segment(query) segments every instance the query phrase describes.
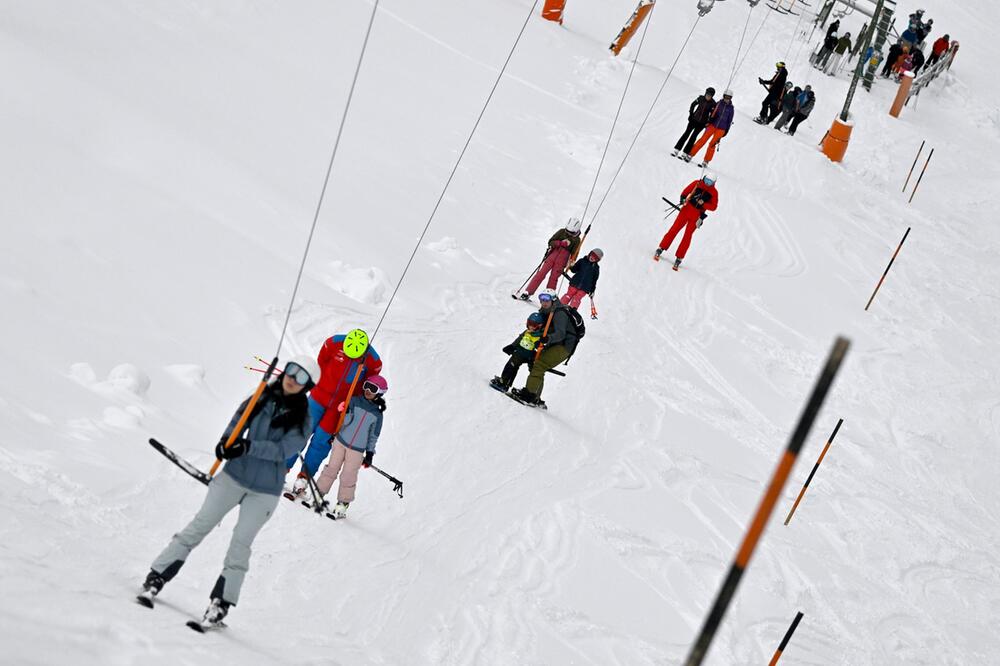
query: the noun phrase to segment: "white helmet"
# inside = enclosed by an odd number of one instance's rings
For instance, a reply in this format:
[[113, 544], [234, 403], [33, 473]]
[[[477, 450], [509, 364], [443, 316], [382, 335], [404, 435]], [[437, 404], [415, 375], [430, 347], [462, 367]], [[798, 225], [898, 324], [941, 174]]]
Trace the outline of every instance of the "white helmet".
[[733, 97], [733, 93], [732, 89], [727, 88], [724, 92], [723, 95], [724, 97], [728, 97], [732, 98]]
[[703, 175], [701, 180], [708, 185], [713, 185], [717, 182], [717, 177], [715, 173], [711, 171], [706, 171]]
[[558, 292], [554, 289], [549, 288], [542, 291], [539, 295], [539, 301], [548, 300], [555, 302], [558, 300]]
[[293, 379], [304, 385], [309, 389], [316, 385], [319, 381], [321, 376], [321, 369], [316, 359], [308, 355], [297, 355], [291, 359], [285, 364], [283, 372], [288, 373], [290, 365], [296, 365], [308, 374], [308, 378], [307, 382], [301, 382], [301, 376], [293, 376]]
[[567, 223], [565, 228], [569, 231], [575, 233], [580, 231], [582, 224], [581, 218], [571, 217]]

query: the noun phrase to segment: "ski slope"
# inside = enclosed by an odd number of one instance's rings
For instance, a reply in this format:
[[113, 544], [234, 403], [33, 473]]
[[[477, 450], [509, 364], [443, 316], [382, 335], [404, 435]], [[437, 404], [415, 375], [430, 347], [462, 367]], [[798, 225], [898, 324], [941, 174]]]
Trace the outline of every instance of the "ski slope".
[[[733, 83], [737, 122], [714, 160], [721, 205], [698, 232], [680, 274], [649, 259], [664, 230], [662, 195], [672, 198], [701, 171], [668, 156], [692, 99], [709, 85], [724, 89], [747, 18], [747, 3], [721, 2], [701, 21], [585, 244], [605, 249], [595, 320], [563, 377], [546, 381], [547, 412], [527, 410], [486, 387], [530, 309], [508, 297], [538, 261], [550, 233], [583, 210], [638, 41], [616, 59], [606, 50], [635, 1], [570, 0], [563, 28], [533, 17], [374, 343], [385, 362], [388, 409], [375, 463], [406, 482], [402, 501], [382, 478], [365, 470], [347, 521], [333, 523], [284, 503], [257, 539], [247, 584], [223, 634], [196, 636], [182, 622], [203, 611], [228, 543], [232, 515], [194, 552], [153, 613], [130, 602], [153, 557], [199, 507], [205, 491], [145, 444], [154, 435], [204, 470], [230, 413], [258, 379], [242, 366], [274, 352], [372, 4], [365, 2], [109, 2], [17, 3], [0, 20], [0, 173], [2, 338], [8, 375], [0, 397], [0, 663], [183, 664], [205, 663], [396, 664], [677, 664], [687, 653], [835, 335], [848, 335], [854, 344], [709, 655], [711, 665], [766, 663], [797, 610], [806, 615], [781, 661], [792, 665], [985, 664], [995, 660], [1000, 606], [997, 468], [1000, 425], [997, 191], [1000, 103], [987, 66], [1000, 58], [992, 33], [1000, 8], [927, 0], [926, 13], [963, 45], [953, 68], [897, 120], [886, 115], [895, 89], [883, 80], [853, 101], [856, 128], [845, 162], [833, 165], [815, 148], [847, 94], [847, 77], [828, 78], [805, 63], [819, 32], [803, 47], [793, 16], [769, 16]], [[386, 0], [380, 5], [282, 355], [316, 351], [329, 334], [376, 325], [531, 3], [526, 0]], [[596, 192], [600, 197], [697, 15], [694, 1], [658, 3]], [[793, 138], [752, 123], [764, 93], [755, 81], [786, 60], [792, 82], [813, 84], [818, 105]], [[838, 418], [846, 421], [790, 526], [779, 524]], [[912, 205], [899, 190], [922, 139], [937, 150]], [[869, 313], [862, 309], [907, 226], [913, 229]], [[762, 2], [750, 16], [747, 45], [768, 10]], [[852, 15], [841, 22], [856, 36], [863, 19]]]

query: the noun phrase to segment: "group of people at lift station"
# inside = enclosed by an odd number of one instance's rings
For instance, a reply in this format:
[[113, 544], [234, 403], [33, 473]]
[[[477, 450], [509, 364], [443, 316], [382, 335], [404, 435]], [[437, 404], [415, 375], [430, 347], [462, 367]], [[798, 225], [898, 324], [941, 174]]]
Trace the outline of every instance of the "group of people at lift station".
[[[371, 466], [382, 427], [388, 383], [381, 375], [382, 361], [362, 329], [354, 329], [347, 334], [328, 337], [315, 359], [305, 354], [288, 361], [276, 378], [268, 382], [237, 436], [228, 442], [251, 399], [243, 402], [234, 414], [215, 449], [216, 458], [225, 462], [221, 472], [212, 478], [203, 505], [187, 526], [177, 533], [153, 561], [137, 601], [149, 607], [167, 582], [177, 575], [189, 555], [234, 507], [240, 508], [222, 570], [210, 594], [210, 603], [201, 622], [187, 623], [198, 631], [222, 626], [229, 609], [238, 602], [255, 537], [276, 509], [283, 492], [292, 500], [306, 496], [307, 486], [316, 509], [333, 518], [343, 518], [354, 497], [360, 469]], [[303, 465], [291, 488], [284, 490], [285, 477], [299, 458]], [[339, 476], [340, 481], [335, 505], [331, 508], [326, 496]], [[329, 460], [318, 476], [319, 465], [329, 456]]]
[[957, 42], [953, 42], [947, 33], [933, 41], [930, 47], [930, 55], [926, 56], [927, 48], [927, 38], [933, 28], [933, 19], [923, 20], [924, 10], [918, 10], [909, 16], [909, 23], [907, 28], [889, 49], [881, 71], [883, 77], [894, 77], [898, 80], [905, 72], [910, 72], [915, 76], [920, 72], [921, 68], [934, 66], [949, 50], [957, 47]]

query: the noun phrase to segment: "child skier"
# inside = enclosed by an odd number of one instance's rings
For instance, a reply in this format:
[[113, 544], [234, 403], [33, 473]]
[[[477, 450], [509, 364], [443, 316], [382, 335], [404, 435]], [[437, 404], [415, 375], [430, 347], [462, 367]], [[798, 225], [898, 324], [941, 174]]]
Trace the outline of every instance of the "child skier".
[[600, 248], [593, 248], [587, 256], [579, 260], [568, 269], [574, 274], [569, 281], [569, 288], [561, 299], [562, 304], [578, 309], [584, 295], [594, 296], [600, 272], [599, 261], [603, 258], [604, 254]]
[[227, 461], [222, 471], [212, 479], [202, 506], [189, 524], [174, 536], [168, 545], [155, 559], [142, 587], [139, 601], [150, 607], [163, 586], [176, 575], [190, 554], [233, 508], [240, 507], [222, 571], [211, 592], [211, 601], [204, 615], [201, 628], [220, 626], [230, 607], [237, 604], [244, 578], [248, 570], [252, 544], [259, 531], [271, 516], [279, 501], [286, 471], [285, 460], [301, 448], [311, 427], [311, 419], [306, 395], [320, 378], [320, 367], [310, 356], [298, 356], [287, 363], [282, 373], [267, 386], [255, 406], [245, 428], [228, 448], [224, 446], [250, 400], [244, 402], [233, 417], [215, 451], [217, 458]]
[[510, 356], [502, 371], [501, 376], [496, 376], [490, 381], [490, 385], [495, 389], [505, 392], [509, 390], [515, 379], [520, 366], [525, 363], [531, 369], [546, 317], [540, 312], [535, 312], [528, 316], [525, 330], [511, 343], [501, 350]]
[[[336, 505], [332, 513], [338, 518], [343, 518], [350, 503], [354, 500], [359, 469], [371, 467], [376, 445], [381, 432], [386, 404], [383, 397], [388, 388], [386, 380], [379, 375], [372, 375], [364, 381], [362, 395], [351, 401], [340, 429], [336, 434], [336, 439], [330, 460], [316, 480], [317, 490], [325, 498], [339, 474], [340, 480]], [[338, 410], [344, 411], [344, 403], [339, 403]], [[328, 503], [324, 500], [321, 508], [325, 509]]]
[[580, 235], [582, 221], [577, 218], [570, 218], [566, 226], [553, 234], [549, 240], [545, 258], [537, 271], [527, 284], [526, 290], [519, 295], [520, 300], [528, 300], [539, 287], [546, 274], [548, 275], [547, 289], [555, 289], [560, 275], [566, 268], [570, 260], [575, 254], [581, 242]]
[[684, 228], [684, 234], [675, 256], [673, 270], [678, 270], [682, 260], [685, 256], [690, 244], [695, 229], [700, 227], [708, 212], [716, 209], [718, 202], [718, 194], [715, 187], [716, 177], [709, 171], [701, 179], [692, 182], [681, 192], [680, 203], [681, 208], [677, 215], [675, 222], [664, 236], [654, 254], [654, 260], [659, 261], [662, 253], [669, 247], [677, 234]]

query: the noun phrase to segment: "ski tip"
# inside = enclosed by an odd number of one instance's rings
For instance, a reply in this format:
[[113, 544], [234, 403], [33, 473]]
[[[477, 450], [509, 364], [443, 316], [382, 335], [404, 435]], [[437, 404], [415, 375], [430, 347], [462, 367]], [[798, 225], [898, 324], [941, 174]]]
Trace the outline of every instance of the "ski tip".
[[151, 609], [155, 607], [152, 600], [140, 594], [136, 598], [136, 602], [140, 605]]
[[199, 633], [205, 633], [205, 628], [198, 622], [193, 620], [189, 620], [191, 621], [186, 622], [186, 626], [191, 629]]

